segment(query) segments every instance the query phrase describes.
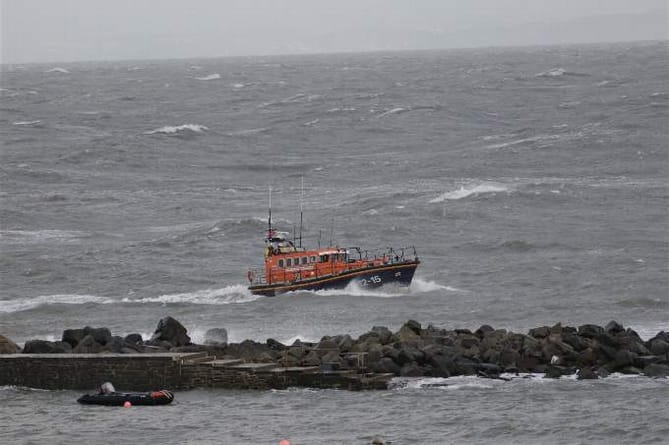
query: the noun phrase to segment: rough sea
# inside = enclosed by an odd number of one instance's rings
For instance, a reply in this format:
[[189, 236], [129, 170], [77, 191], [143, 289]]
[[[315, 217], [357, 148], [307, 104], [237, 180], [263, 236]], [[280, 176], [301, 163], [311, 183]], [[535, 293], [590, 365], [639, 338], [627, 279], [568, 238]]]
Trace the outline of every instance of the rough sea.
[[[347, 333], [355, 337], [379, 325], [395, 331], [409, 319], [447, 329], [491, 326], [524, 333], [537, 326], [621, 323], [648, 339], [669, 326], [669, 45], [665, 42], [594, 45], [185, 60], [3, 65], [0, 83], [0, 333], [21, 344], [30, 339], [59, 340], [63, 329], [106, 326], [117, 336], [137, 332], [148, 338], [162, 317], [171, 315], [183, 323], [196, 343], [208, 328], [227, 328], [230, 341], [277, 339], [285, 343]], [[368, 444], [377, 435], [390, 444], [508, 443], [513, 444], [669, 443], [669, 379], [616, 375], [601, 380], [545, 379], [536, 374], [505, 381], [466, 377], [446, 379], [396, 379], [390, 391], [354, 392], [329, 390], [239, 391], [204, 389], [177, 393], [174, 405], [120, 409], [77, 405], [78, 392], [0, 387], [0, 443], [179, 443], [276, 444], [284, 437], [297, 444]], [[247, 290], [246, 269], [261, 265], [270, 185], [274, 227], [293, 233], [303, 208], [303, 245], [334, 244], [369, 249], [414, 246], [422, 262], [410, 289], [299, 292], [272, 298], [252, 296]]]

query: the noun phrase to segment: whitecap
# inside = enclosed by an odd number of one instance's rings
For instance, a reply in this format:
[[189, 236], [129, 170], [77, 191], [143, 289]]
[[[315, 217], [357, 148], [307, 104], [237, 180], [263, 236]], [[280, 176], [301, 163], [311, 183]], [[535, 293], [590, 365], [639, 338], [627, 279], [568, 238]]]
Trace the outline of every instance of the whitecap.
[[240, 89], [245, 87], [245, 84], [241, 83], [236, 83], [231, 86], [236, 89]]
[[201, 77], [195, 77], [196, 80], [208, 81], [212, 80], [216, 80], [221, 78], [220, 74], [216, 73]]
[[535, 77], [559, 77], [564, 75], [567, 73], [565, 69], [561, 68], [553, 68], [553, 69], [535, 74]]
[[46, 305], [61, 304], [81, 305], [86, 303], [105, 304], [110, 304], [116, 302], [113, 299], [90, 295], [64, 294], [57, 294], [55, 295], [49, 295], [5, 301], [0, 305], [0, 313], [9, 313], [25, 311]]
[[178, 132], [184, 131], [188, 131], [195, 132], [199, 133], [209, 129], [205, 126], [196, 124], [185, 124], [177, 126], [167, 126], [163, 127], [150, 131], [143, 133], [148, 135], [155, 134], [174, 134]]
[[71, 72], [69, 70], [60, 67], [56, 67], [45, 71], [45, 73], [53, 73], [51, 72], [58, 73], [62, 73], [67, 74]]
[[473, 196], [477, 196], [481, 194], [490, 193], [509, 192], [508, 188], [503, 186], [482, 184], [471, 187], [466, 187], [462, 186], [457, 190], [445, 193], [429, 201], [431, 203], [437, 203], [449, 200], [458, 200]]
[[273, 128], [269, 127], [264, 127], [260, 128], [256, 128], [244, 130], [241, 130], [227, 133], [227, 135], [232, 137], [239, 136], [252, 136], [252, 135], [264, 133], [269, 131]]
[[379, 119], [388, 115], [397, 114], [405, 112], [410, 111], [410, 108], [397, 107], [395, 108], [394, 108], [384, 112], [377, 116]]
[[47, 229], [47, 230], [28, 231], [26, 230], [0, 230], [0, 238], [5, 242], [10, 242], [14, 241], [20, 243], [38, 243], [52, 241], [64, 242], [73, 240], [89, 235], [85, 232]]
[[41, 123], [41, 121], [39, 120], [36, 120], [32, 121], [18, 121], [13, 123], [13, 125], [18, 126], [30, 126], [35, 125]]
[[497, 149], [510, 147], [521, 144], [528, 143], [540, 142], [552, 140], [556, 140], [560, 139], [560, 135], [539, 135], [531, 137], [519, 139], [507, 142], [489, 145], [485, 148], [492, 149]]
[[317, 118], [313, 120], [305, 123], [304, 122], [303, 126], [311, 126], [316, 124], [321, 120]]

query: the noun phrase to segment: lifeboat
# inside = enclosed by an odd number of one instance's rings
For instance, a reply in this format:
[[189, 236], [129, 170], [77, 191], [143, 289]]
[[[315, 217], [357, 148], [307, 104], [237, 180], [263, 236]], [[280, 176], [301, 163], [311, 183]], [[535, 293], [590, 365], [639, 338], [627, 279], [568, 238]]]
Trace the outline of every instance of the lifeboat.
[[289, 240], [287, 232], [278, 232], [271, 228], [271, 215], [269, 229], [265, 238], [264, 267], [260, 269], [250, 269], [247, 274], [250, 283], [248, 290], [255, 295], [274, 296], [287, 292], [307, 290], [312, 291], [328, 289], [342, 289], [354, 282], [365, 290], [391, 284], [409, 287], [416, 269], [420, 262], [414, 247], [390, 248], [374, 252], [363, 251], [358, 247], [326, 247], [309, 250], [295, 245], [293, 241]]

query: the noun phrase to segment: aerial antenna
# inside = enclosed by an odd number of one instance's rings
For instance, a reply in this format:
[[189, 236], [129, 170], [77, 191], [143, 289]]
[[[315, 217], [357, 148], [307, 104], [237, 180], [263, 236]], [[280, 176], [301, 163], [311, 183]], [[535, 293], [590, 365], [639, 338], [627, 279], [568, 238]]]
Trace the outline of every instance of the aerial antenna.
[[334, 227], [334, 216], [332, 219], [331, 229], [330, 238], [330, 247], [334, 246], [333, 245], [333, 241]]
[[301, 180], [301, 187], [300, 208], [300, 215], [299, 236], [299, 248], [302, 248], [302, 238], [303, 216], [303, 208], [304, 186], [304, 179], [302, 175]]
[[267, 238], [271, 240], [272, 234], [272, 225], [271, 221], [272, 207], [272, 202], [271, 195], [272, 197], [272, 192], [271, 183], [269, 186], [269, 202], [268, 223], [268, 231]]

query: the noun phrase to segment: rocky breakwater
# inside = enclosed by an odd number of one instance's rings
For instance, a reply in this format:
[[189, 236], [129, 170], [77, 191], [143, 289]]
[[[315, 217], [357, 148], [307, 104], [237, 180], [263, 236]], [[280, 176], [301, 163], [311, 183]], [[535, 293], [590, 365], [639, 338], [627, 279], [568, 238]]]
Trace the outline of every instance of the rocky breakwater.
[[[615, 372], [645, 375], [651, 377], [669, 377], [669, 333], [663, 331], [645, 341], [633, 330], [613, 321], [603, 327], [591, 324], [574, 327], [559, 324], [530, 329], [527, 333], [516, 333], [484, 325], [473, 331], [466, 329], [443, 329], [431, 325], [424, 327], [418, 322], [409, 319], [396, 333], [385, 327], [378, 326], [354, 339], [347, 334], [324, 337], [317, 343], [297, 341], [289, 346], [270, 338], [264, 343], [248, 340], [238, 343], [228, 343], [225, 328], [210, 329], [205, 335], [205, 344], [193, 344], [184, 326], [171, 316], [160, 320], [153, 336], [145, 341], [141, 335], [113, 336], [107, 328], [66, 329], [60, 342], [33, 340], [26, 342], [22, 353], [103, 353], [206, 352], [211, 358], [240, 360], [245, 363], [272, 363], [284, 368], [303, 367], [318, 367], [323, 373], [338, 372], [374, 373], [410, 377], [447, 377], [459, 375], [478, 375], [483, 377], [498, 378], [505, 373], [542, 373], [547, 377], [577, 374], [579, 379], [601, 378]], [[0, 353], [16, 353], [20, 349], [10, 340], [0, 336]]]

